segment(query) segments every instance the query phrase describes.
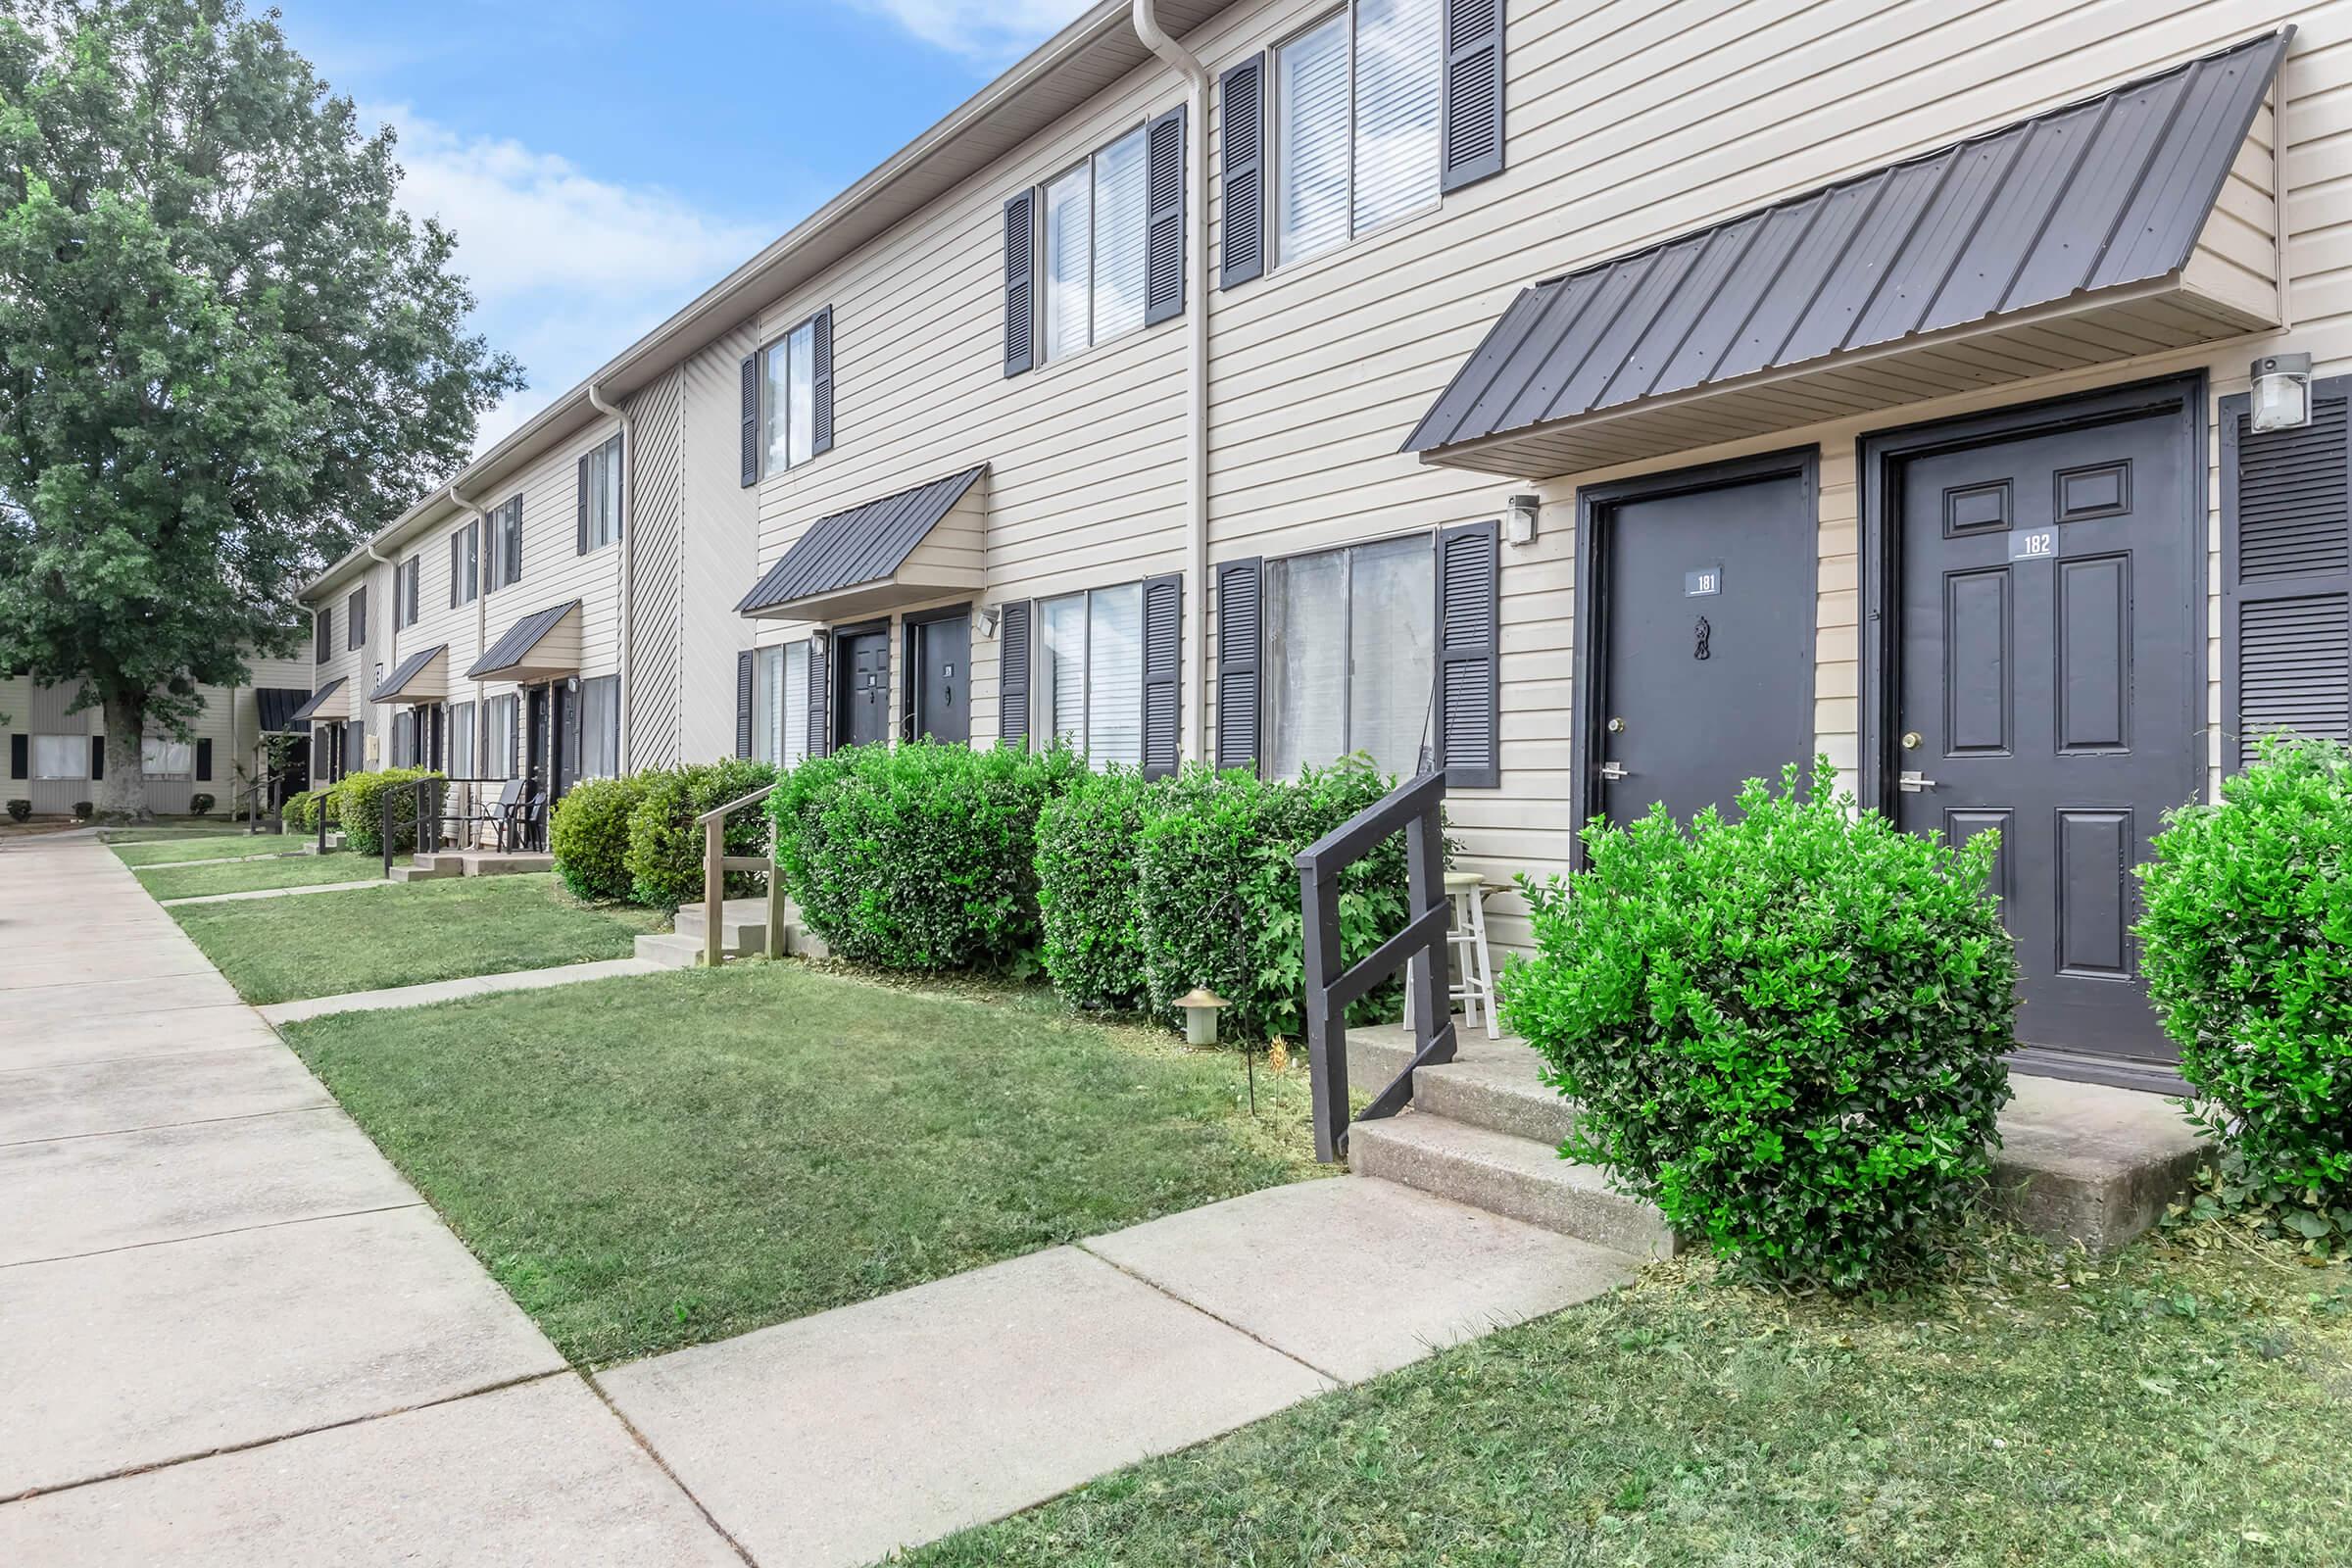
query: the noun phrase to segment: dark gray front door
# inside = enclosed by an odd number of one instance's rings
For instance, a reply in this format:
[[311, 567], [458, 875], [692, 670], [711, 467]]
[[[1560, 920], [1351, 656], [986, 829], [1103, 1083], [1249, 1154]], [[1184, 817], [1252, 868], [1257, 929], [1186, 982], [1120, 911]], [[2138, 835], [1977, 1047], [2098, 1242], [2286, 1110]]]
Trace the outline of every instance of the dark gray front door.
[[1816, 522], [1810, 463], [1756, 474], [1738, 468], [1664, 478], [1611, 492], [1617, 497], [1592, 512], [1599, 630], [1588, 722], [1597, 727], [1587, 752], [1600, 760], [1597, 805], [1613, 822], [1630, 822], [1660, 802], [1686, 821], [1711, 804], [1730, 808], [1743, 781], [1754, 776], [1777, 780], [1787, 763], [1809, 761], [1813, 745]]
[[550, 686], [554, 704], [551, 736], [554, 756], [553, 788], [550, 797], [550, 806], [579, 781], [582, 750], [580, 726], [581, 714], [581, 694], [568, 683], [559, 682]]
[[836, 746], [856, 746], [885, 742], [889, 736], [889, 642], [886, 630], [848, 634], [837, 639]]
[[967, 743], [970, 735], [968, 708], [969, 618], [960, 612], [954, 617], [912, 624], [907, 629], [915, 646], [910, 662], [913, 677], [913, 728], [918, 736], [944, 742]]
[[1892, 762], [1898, 822], [1959, 841], [1991, 827], [2002, 834], [1996, 883], [2021, 968], [2018, 1037], [2025, 1045], [2102, 1057], [2161, 1061], [2174, 1057], [2147, 1004], [2130, 929], [2137, 914], [2133, 875], [2163, 810], [2195, 795], [2198, 594], [2185, 420], [2178, 411], [2077, 428], [2026, 433], [1907, 461], [1888, 485], [1899, 511], [1899, 611]]

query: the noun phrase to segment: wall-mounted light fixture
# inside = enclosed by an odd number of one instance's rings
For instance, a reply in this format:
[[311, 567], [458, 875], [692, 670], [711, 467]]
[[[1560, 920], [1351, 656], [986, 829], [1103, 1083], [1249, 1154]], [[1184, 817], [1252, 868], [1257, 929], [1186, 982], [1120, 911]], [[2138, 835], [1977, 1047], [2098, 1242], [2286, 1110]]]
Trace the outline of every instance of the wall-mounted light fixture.
[[2311, 423], [2312, 358], [2307, 352], [2261, 357], [2252, 363], [2251, 429], [2260, 432], [2299, 428]]
[[1532, 494], [1514, 494], [1506, 500], [1504, 536], [1513, 546], [1530, 544], [1536, 540], [1542, 502], [1540, 496]]
[[991, 640], [997, 636], [1001, 621], [1001, 606], [990, 605], [981, 607], [974, 613], [974, 625], [980, 636]]

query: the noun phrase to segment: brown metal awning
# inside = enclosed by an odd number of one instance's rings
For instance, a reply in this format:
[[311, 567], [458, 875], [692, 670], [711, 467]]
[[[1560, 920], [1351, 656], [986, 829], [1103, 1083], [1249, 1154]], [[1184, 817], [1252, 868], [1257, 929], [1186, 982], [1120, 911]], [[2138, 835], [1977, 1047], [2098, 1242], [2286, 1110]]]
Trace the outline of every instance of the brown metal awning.
[[817, 620], [844, 619], [984, 585], [982, 535], [984, 516], [978, 482], [986, 470], [984, 464], [820, 518], [812, 522], [736, 607], [746, 616]]
[[306, 702], [289, 715], [285, 722], [289, 727], [317, 722], [330, 722], [344, 720], [350, 716], [350, 702], [347, 678], [336, 677], [318, 689]]
[[581, 663], [581, 602], [577, 599], [518, 619], [466, 672], [467, 679], [532, 683], [578, 674]]
[[404, 659], [391, 674], [370, 693], [369, 702], [411, 704], [445, 702], [449, 693], [448, 646], [444, 644], [416, 652]]
[[2275, 138], [2254, 136], [2293, 31], [2289, 27], [1959, 144], [1818, 189], [1649, 248], [1526, 288], [1508, 308], [1404, 444], [1425, 462], [1533, 480], [1789, 429], [1984, 386], [2241, 335], [2278, 324], [2275, 219], [2216, 212], [2234, 172], [2255, 191], [2276, 191]]

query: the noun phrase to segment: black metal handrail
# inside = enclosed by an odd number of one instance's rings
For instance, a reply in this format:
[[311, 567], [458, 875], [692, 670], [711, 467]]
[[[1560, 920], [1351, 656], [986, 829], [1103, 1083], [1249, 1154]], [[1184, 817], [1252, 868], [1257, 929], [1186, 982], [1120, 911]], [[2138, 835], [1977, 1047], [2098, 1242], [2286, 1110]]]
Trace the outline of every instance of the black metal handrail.
[[[436, 853], [440, 847], [441, 803], [437, 793], [450, 784], [483, 782], [469, 779], [454, 780], [435, 775], [417, 779], [383, 791], [381, 797], [381, 853], [384, 877], [391, 878], [396, 851], [395, 806], [404, 795], [414, 794], [416, 838], [412, 849], [415, 854]], [[426, 846], [426, 824], [432, 822], [430, 850]], [[436, 792], [436, 798], [428, 802], [427, 792]]]
[[[1451, 909], [1445, 891], [1444, 774], [1434, 771], [1416, 777], [1305, 849], [1295, 859], [1300, 877], [1311, 1094], [1317, 1159], [1329, 1162], [1345, 1154], [1351, 1120], [1391, 1117], [1410, 1102], [1415, 1069], [1452, 1060], [1457, 1047], [1449, 1001], [1446, 938]], [[1350, 1118], [1347, 1054], [1347, 1008], [1409, 963], [1415, 1053], [1411, 1062], [1354, 1117]], [[1359, 962], [1345, 967], [1339, 916], [1341, 874], [1401, 830], [1407, 834], [1408, 897], [1406, 924]]]

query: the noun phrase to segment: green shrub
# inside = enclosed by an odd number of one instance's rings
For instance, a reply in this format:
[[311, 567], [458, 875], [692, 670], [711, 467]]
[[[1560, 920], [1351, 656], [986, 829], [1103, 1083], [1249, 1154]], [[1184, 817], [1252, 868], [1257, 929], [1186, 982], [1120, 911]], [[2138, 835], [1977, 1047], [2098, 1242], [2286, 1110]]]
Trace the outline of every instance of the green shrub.
[[1598, 822], [1585, 831], [1588, 869], [1539, 885], [1528, 881], [1538, 956], [1506, 965], [1501, 1017], [1548, 1060], [1547, 1080], [1581, 1106], [1563, 1154], [1604, 1167], [1622, 1189], [1656, 1202], [1674, 1226], [1748, 1271], [1771, 1278], [1850, 1288], [1918, 1257], [1983, 1185], [2008, 1087], [2002, 1055], [2012, 1045], [2016, 959], [1987, 890], [1995, 844], [1982, 833], [1959, 849], [1899, 831], [1880, 813], [1853, 814], [1824, 759], [1809, 790], [1791, 765], [1778, 794], [1750, 780], [1730, 821], [1710, 808], [1686, 830], [1661, 809], [1622, 830]]
[[31, 812], [31, 802], [27, 799], [17, 798], [7, 801], [7, 811], [10, 819], [21, 823], [27, 820]]
[[319, 825], [320, 814], [324, 812], [330, 825], [335, 821], [331, 808], [333, 801], [331, 788], [319, 788], [298, 792], [286, 798], [281, 808], [283, 821], [289, 829], [305, 832], [316, 832]]
[[557, 875], [575, 896], [586, 901], [618, 901], [630, 898], [633, 882], [627, 863], [632, 811], [647, 796], [650, 774], [585, 780], [573, 786], [556, 805], [549, 821], [549, 842]]
[[2224, 781], [2219, 805], [2189, 805], [2170, 814], [2142, 870], [2144, 913], [2137, 927], [2153, 1002], [2179, 1051], [2192, 1118], [2225, 1147], [2224, 1187], [2235, 1200], [2279, 1208], [2285, 1229], [2321, 1246], [2352, 1240], [2352, 753], [2332, 741], [2266, 736], [2252, 767]]
[[1130, 1010], [1141, 1006], [1147, 993], [1146, 960], [1139, 905], [1138, 846], [1142, 828], [1162, 794], [1132, 768], [1113, 768], [1077, 778], [1066, 793], [1047, 801], [1038, 815], [1036, 862], [1042, 937], [1041, 960], [1058, 995], [1077, 1007]]
[[76, 820], [88, 820], [94, 813], [94, 803], [85, 800], [73, 803], [72, 813]]
[[841, 956], [902, 971], [972, 968], [1017, 972], [1034, 959], [1040, 940], [1035, 828], [1044, 803], [1066, 790], [1085, 765], [1065, 750], [1037, 753], [926, 743], [856, 748], [800, 763], [771, 799], [786, 885], [812, 929]]
[[[728, 760], [640, 775], [644, 795], [630, 812], [625, 866], [630, 879], [630, 897], [640, 905], [674, 912], [681, 905], [703, 901], [705, 834], [696, 817], [775, 781], [777, 774], [772, 764], [747, 760]], [[768, 846], [769, 822], [759, 808], [746, 808], [727, 820], [723, 852], [730, 857], [764, 855]], [[749, 896], [764, 890], [764, 879], [754, 873], [729, 873], [725, 890], [727, 897]]]
[[190, 800], [190, 810], [193, 815], [202, 816], [209, 814], [216, 803], [216, 797], [208, 793], [198, 792], [192, 794]]
[[[1358, 758], [1283, 783], [1197, 767], [1155, 787], [1138, 842], [1138, 912], [1148, 1004], [1168, 1022], [1178, 1021], [1174, 1002], [1197, 985], [1206, 985], [1230, 1004], [1220, 1027], [1232, 1039], [1252, 1045], [1275, 1035], [1297, 1039], [1303, 1029], [1303, 943], [1297, 854], [1379, 800], [1395, 785]], [[1343, 956], [1352, 964], [1404, 924], [1407, 885], [1404, 838], [1398, 833], [1343, 874], [1340, 902]], [[1402, 984], [1395, 980], [1359, 1002], [1350, 1016], [1358, 1022], [1396, 1014]]]
[[408, 853], [416, 849], [416, 792], [401, 787], [427, 778], [441, 778], [439, 771], [413, 767], [352, 772], [331, 787], [331, 811], [345, 834], [347, 847], [362, 855], [382, 854], [383, 798], [386, 791], [399, 790], [394, 809], [395, 854]]

